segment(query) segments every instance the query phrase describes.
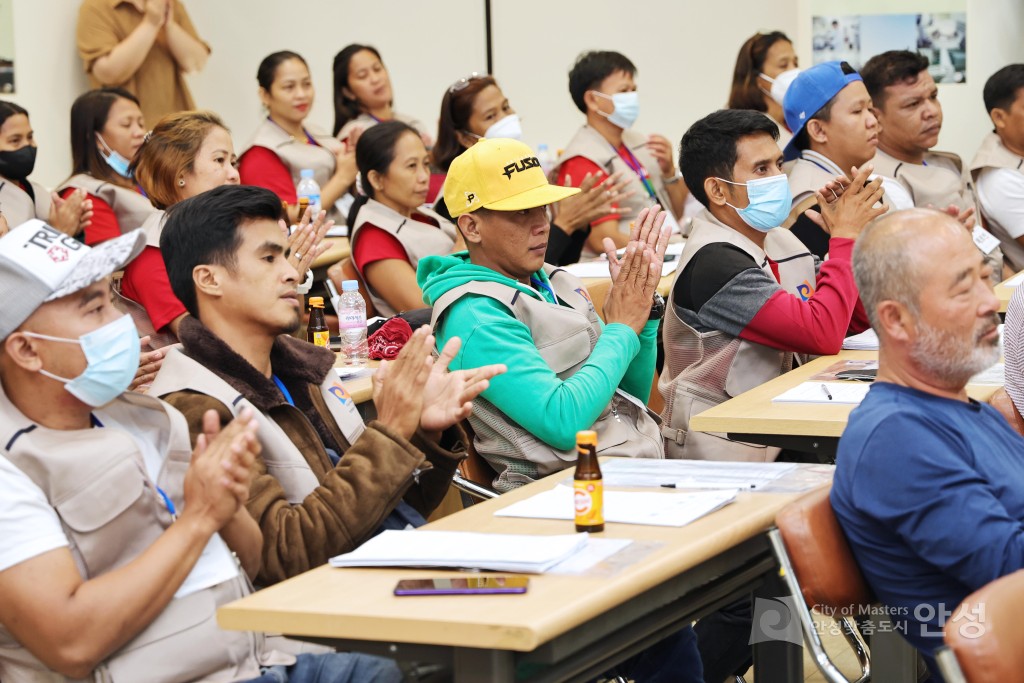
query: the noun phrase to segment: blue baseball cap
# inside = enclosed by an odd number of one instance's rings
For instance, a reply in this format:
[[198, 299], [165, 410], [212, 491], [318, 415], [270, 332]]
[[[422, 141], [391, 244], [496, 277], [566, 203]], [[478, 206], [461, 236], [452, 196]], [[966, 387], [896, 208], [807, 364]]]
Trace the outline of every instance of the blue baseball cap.
[[787, 161], [796, 158], [800, 155], [800, 150], [795, 147], [794, 142], [808, 120], [849, 84], [862, 80], [861, 76], [845, 62], [837, 61], [829, 61], [812, 67], [800, 73], [787, 90], [783, 102], [784, 117], [787, 125], [793, 133], [793, 138], [784, 149], [784, 157]]

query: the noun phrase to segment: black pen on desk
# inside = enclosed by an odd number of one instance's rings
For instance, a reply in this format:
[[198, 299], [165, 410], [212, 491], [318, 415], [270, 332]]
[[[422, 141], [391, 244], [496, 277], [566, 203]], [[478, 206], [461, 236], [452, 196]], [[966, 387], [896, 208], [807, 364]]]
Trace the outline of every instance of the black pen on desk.
[[727, 490], [732, 489], [756, 489], [758, 485], [751, 483], [723, 484], [711, 484], [685, 480], [680, 482], [661, 484], [660, 486], [664, 488], [681, 489]]
[[823, 383], [820, 385], [822, 390], [827, 397], [830, 401], [834, 399], [829, 389], [826, 384]]

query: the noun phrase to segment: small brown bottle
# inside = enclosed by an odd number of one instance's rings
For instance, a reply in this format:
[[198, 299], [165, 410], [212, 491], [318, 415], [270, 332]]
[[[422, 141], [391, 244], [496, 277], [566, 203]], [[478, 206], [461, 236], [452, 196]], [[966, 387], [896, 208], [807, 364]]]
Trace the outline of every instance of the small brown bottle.
[[310, 297], [309, 302], [310, 310], [309, 319], [307, 327], [307, 341], [318, 346], [329, 348], [329, 329], [326, 322], [324, 312], [324, 301], [322, 297]]
[[604, 530], [603, 495], [603, 479], [596, 453], [597, 445], [597, 435], [595, 431], [588, 430], [577, 432], [577, 464], [574, 476], [574, 492], [575, 524], [577, 532], [600, 532]]

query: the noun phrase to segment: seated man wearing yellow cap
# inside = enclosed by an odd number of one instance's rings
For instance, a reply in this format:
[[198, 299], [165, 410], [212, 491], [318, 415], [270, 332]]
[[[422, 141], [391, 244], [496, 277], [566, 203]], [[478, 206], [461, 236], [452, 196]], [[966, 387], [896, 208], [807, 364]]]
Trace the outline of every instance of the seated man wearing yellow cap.
[[579, 190], [550, 185], [531, 149], [517, 140], [499, 139], [480, 141], [454, 160], [446, 180], [445, 201], [467, 244], [468, 252], [424, 258], [418, 266], [418, 281], [432, 310], [438, 346], [457, 335], [464, 342], [451, 367], [473, 367], [481, 361], [506, 363], [509, 372], [494, 379], [475, 404], [471, 419], [477, 449], [498, 472], [494, 487], [506, 491], [574, 464], [576, 432], [589, 429], [599, 432], [598, 452], [606, 454], [661, 458], [665, 455], [658, 425], [645, 407], [654, 371], [658, 323], [665, 308], [655, 297], [668, 231], [662, 227], [664, 211], [641, 210], [623, 262], [616, 260], [613, 245], [609, 255], [613, 283], [604, 308], [606, 324], [602, 323], [582, 283], [566, 271], [543, 263], [550, 230], [545, 207]]
[[[432, 306], [438, 347], [456, 335], [464, 342], [450, 366], [453, 370], [485, 363], [505, 363], [509, 371], [492, 379], [489, 387], [475, 401], [471, 418], [477, 450], [500, 472], [494, 486], [505, 491], [575, 463], [575, 433], [589, 428], [598, 431], [598, 451], [604, 454], [661, 458], [665, 456], [658, 425], [644, 405], [653, 380], [656, 334], [665, 305], [655, 296], [668, 234], [662, 211], [641, 210], [622, 262], [616, 260], [613, 243], [608, 252], [613, 283], [604, 308], [606, 324], [601, 322], [582, 283], [568, 272], [543, 263], [550, 230], [545, 207], [579, 190], [550, 185], [530, 147], [510, 139], [484, 139], [453, 161], [445, 185], [445, 201], [465, 240], [469, 251], [421, 259], [417, 275], [426, 302]], [[647, 681], [702, 681], [702, 672], [693, 629], [688, 627], [621, 665], [626, 678]]]

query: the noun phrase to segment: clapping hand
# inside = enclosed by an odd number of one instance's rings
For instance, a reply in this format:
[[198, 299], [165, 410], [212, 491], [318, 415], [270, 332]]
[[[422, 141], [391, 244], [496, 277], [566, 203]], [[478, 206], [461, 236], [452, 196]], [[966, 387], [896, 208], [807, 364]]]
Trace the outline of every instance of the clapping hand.
[[472, 411], [472, 400], [488, 388], [490, 379], [507, 371], [505, 364], [494, 364], [471, 369], [448, 372], [448, 366], [457, 353], [461, 345], [460, 337], [452, 337], [445, 345], [432, 368], [424, 390], [423, 408], [420, 417], [420, 427], [432, 437], [437, 438], [440, 432], [456, 424], [470, 415]]
[[[288, 243], [289, 254], [288, 259], [290, 264], [296, 269], [300, 278], [304, 278], [312, 263], [329, 248], [329, 244], [323, 242], [327, 232], [334, 224], [334, 220], [326, 220], [326, 212], [321, 210], [311, 225], [312, 213], [312, 207], [308, 207], [302, 217], [295, 231], [289, 236]], [[288, 235], [288, 228], [283, 220], [278, 223], [283, 231]]]

